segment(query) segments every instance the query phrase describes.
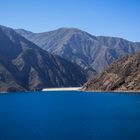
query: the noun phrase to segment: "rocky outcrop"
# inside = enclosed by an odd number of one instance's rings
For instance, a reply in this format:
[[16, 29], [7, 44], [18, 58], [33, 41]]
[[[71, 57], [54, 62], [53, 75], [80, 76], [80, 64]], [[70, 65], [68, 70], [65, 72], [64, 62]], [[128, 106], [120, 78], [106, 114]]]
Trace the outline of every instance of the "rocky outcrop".
[[0, 26], [0, 91], [20, 91], [41, 90], [42, 88], [51, 87], [60, 87], [81, 86], [85, 81], [86, 83], [86, 75], [84, 70], [83, 70], [78, 66], [66, 60], [59, 57], [60, 56], [55, 56], [50, 54], [44, 50], [43, 50], [33, 43], [27, 40], [23, 37], [18, 34], [12, 29], [2, 26]]
[[140, 91], [140, 53], [137, 53], [137, 54], [130, 56], [125, 57], [119, 60], [112, 63], [111, 66], [104, 71], [103, 72], [92, 79], [84, 85], [83, 90], [90, 91]]

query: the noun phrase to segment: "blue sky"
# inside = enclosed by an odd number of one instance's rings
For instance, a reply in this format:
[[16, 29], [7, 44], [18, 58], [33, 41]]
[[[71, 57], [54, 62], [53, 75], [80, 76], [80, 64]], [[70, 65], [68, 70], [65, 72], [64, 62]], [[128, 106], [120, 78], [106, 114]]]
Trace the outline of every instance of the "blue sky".
[[122, 37], [129, 40], [136, 41], [140, 41], [140, 0], [0, 0], [0, 24], [14, 28], [23, 28], [35, 32], [40, 32], [53, 30], [62, 27], [72, 27], [79, 28], [88, 32], [94, 35], [100, 35], [111, 36]]

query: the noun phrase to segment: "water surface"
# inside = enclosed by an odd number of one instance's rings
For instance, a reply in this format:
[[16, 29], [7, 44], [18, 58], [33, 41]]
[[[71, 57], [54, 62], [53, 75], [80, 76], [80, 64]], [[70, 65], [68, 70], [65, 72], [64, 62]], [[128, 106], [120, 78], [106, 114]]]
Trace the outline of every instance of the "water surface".
[[25, 93], [16, 93], [4, 94], [0, 95], [0, 140], [140, 140], [140, 95], [136, 94], [125, 94], [103, 93], [98, 93], [70, 92], [66, 92], [47, 92]]

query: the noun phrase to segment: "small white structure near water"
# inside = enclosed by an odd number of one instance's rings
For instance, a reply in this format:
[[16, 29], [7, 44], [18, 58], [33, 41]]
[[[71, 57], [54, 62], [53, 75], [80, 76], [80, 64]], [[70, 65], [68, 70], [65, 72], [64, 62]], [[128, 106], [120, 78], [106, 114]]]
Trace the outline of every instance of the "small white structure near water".
[[41, 91], [78, 91], [83, 87], [66, 87], [62, 88], [46, 88]]

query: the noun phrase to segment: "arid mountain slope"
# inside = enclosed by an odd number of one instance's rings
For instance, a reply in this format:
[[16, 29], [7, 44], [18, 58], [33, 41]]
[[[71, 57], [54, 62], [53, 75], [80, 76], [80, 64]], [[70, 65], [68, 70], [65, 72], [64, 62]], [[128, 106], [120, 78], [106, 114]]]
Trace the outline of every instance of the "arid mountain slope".
[[86, 80], [86, 75], [84, 71], [78, 66], [61, 58], [58, 56], [54, 56], [43, 50], [33, 43], [27, 40], [23, 37], [18, 34], [12, 29], [2, 26], [0, 26], [0, 91], [13, 91], [18, 90], [16, 91], [25, 90], [40, 90], [45, 87], [60, 87], [79, 86], [83, 84]]
[[138, 53], [136, 54], [131, 56], [125, 57], [117, 61], [116, 61], [109, 66], [109, 68], [102, 72], [102, 73], [95, 77], [84, 85], [83, 90], [90, 91], [95, 91], [93, 90], [102, 91], [140, 91], [140, 53]]
[[97, 71], [98, 73], [105, 69], [108, 66], [115, 60], [123, 57], [124, 56], [133, 54], [139, 51], [140, 51], [140, 43], [136, 43], [119, 38], [110, 37], [96, 36], [91, 35], [86, 32], [73, 28], [60, 28], [60, 29], [48, 32], [40, 33], [34, 33], [21, 29], [15, 31], [27, 39], [33, 42], [39, 46], [40, 47], [53, 54], [56, 54], [66, 59], [79, 65], [90, 73], [91, 72]]

